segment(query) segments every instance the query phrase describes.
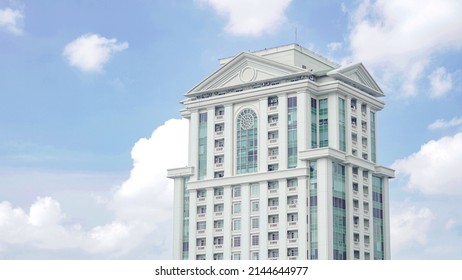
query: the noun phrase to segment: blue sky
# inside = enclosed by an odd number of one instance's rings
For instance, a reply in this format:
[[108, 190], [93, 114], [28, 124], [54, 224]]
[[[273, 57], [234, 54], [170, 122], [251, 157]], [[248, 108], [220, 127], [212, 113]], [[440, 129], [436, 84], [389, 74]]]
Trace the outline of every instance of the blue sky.
[[386, 93], [386, 107], [378, 116], [378, 163], [396, 168], [397, 177], [391, 184], [392, 257], [399, 259], [462, 259], [462, 211], [459, 206], [462, 195], [462, 64], [462, 20], [458, 13], [462, 8], [462, 1], [451, 0], [399, 1], [338, 1], [264, 0], [100, 1], [42, 1], [0, 0], [0, 259], [168, 259], [171, 255], [171, 212], [172, 182], [165, 178], [165, 168], [185, 165], [187, 125], [179, 113], [183, 94], [218, 68], [218, 58], [295, 42], [343, 65], [361, 60]]

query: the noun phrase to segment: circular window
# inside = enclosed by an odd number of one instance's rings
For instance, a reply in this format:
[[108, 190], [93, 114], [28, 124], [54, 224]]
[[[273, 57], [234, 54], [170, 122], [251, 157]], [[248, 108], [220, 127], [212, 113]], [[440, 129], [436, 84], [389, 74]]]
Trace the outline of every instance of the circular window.
[[251, 110], [245, 110], [241, 112], [239, 118], [240, 116], [240, 125], [243, 130], [247, 130], [253, 128], [254, 124], [254, 117]]

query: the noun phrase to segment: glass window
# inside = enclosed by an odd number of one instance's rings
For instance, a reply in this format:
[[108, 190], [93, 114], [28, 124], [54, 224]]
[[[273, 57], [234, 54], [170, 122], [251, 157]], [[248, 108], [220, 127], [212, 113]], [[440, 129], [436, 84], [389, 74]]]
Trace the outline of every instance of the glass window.
[[297, 97], [289, 97], [288, 100], [288, 168], [293, 168], [297, 166]]
[[237, 142], [236, 149], [237, 155], [236, 159], [237, 167], [237, 174], [242, 174], [255, 172], [259, 171], [257, 170], [258, 158], [257, 159], [258, 151], [258, 129], [258, 123], [257, 114], [252, 109], [246, 108], [240, 112], [237, 118], [236, 127]]
[[259, 244], [259, 235], [251, 235], [251, 245], [254, 246], [258, 246]]
[[251, 208], [252, 212], [258, 212], [259, 210], [259, 201], [252, 201], [251, 204]]
[[328, 99], [323, 99], [319, 100], [319, 135], [320, 139], [319, 143], [320, 147], [325, 147], [329, 146], [328, 141]]
[[251, 221], [251, 225], [252, 229], [258, 229], [259, 227], [259, 218], [252, 218]]
[[241, 211], [241, 205], [238, 201], [237, 203], [233, 203], [233, 213], [235, 214], [239, 214]]
[[258, 197], [259, 195], [259, 185], [257, 182], [256, 184], [252, 184], [251, 187], [251, 193], [252, 197]]
[[204, 112], [199, 114], [199, 141], [198, 172], [198, 179], [202, 179], [205, 177], [207, 170], [207, 116], [207, 112]]
[[205, 230], [206, 228], [206, 222], [204, 221], [200, 221], [202, 222], [197, 222], [197, 230]]
[[239, 219], [233, 219], [233, 229], [234, 231], [238, 231], [241, 230], [241, 220]]
[[240, 186], [234, 186], [233, 189], [233, 196], [234, 198], [242, 196], [241, 195], [241, 190]]
[[240, 247], [241, 245], [241, 237], [239, 236], [233, 236], [233, 247]]

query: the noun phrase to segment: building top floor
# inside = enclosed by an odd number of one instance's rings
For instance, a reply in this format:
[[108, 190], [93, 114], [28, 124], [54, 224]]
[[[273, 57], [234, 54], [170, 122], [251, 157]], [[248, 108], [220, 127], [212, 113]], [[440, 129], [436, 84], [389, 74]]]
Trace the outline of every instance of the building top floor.
[[222, 97], [235, 97], [235, 99], [253, 97], [259, 98], [255, 93], [265, 94], [269, 92], [295, 91], [307, 88], [314, 93], [332, 91], [340, 88], [348, 95], [352, 95], [369, 102], [384, 103], [378, 99], [384, 96], [383, 92], [361, 62], [342, 67], [298, 45], [294, 44], [250, 53], [245, 51], [236, 56], [219, 60], [222, 64], [220, 68], [202, 81], [184, 95], [188, 98], [182, 101], [187, 106], [199, 102], [214, 100], [225, 101]]

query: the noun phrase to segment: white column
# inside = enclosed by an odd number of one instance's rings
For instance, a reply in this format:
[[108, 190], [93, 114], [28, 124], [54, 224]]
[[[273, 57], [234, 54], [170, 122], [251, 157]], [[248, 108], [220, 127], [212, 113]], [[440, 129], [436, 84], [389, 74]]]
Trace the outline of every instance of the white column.
[[184, 217], [183, 213], [184, 201], [184, 191], [183, 186], [184, 178], [178, 177], [174, 179], [174, 203], [173, 207], [174, 211], [173, 218], [173, 259], [180, 260], [184, 257], [182, 255], [183, 241], [183, 225]]
[[279, 242], [278, 240], [279, 248], [279, 260], [286, 260], [287, 258], [287, 179], [280, 179], [278, 184], [279, 186], [279, 204], [278, 208], [279, 216]]
[[[354, 244], [353, 234], [354, 228], [354, 224], [353, 220], [354, 212], [353, 202], [352, 179], [353, 175], [352, 170], [352, 165], [346, 165], [345, 168], [345, 190], [346, 224], [346, 233], [347, 255], [348, 260], [354, 259], [354, 250], [352, 244]], [[347, 139], [347, 148], [350, 142]], [[360, 223], [358, 227], [361, 225], [361, 220]]]
[[230, 186], [224, 186], [224, 195], [223, 193], [224, 209], [223, 213], [224, 221], [223, 229], [224, 237], [223, 235], [224, 241], [223, 240], [224, 256], [224, 260], [230, 260], [231, 258], [231, 253], [232, 249], [231, 244], [232, 233], [231, 235], [232, 211], [232, 197], [231, 193], [232, 191]]
[[213, 238], [214, 228], [213, 230], [214, 220], [214, 192], [213, 188], [207, 188], [206, 193], [206, 208], [207, 206], [206, 213], [206, 259], [210, 259], [213, 260], [213, 251], [214, 249]]
[[279, 101], [278, 110], [278, 119], [279, 141], [279, 170], [286, 170], [288, 166], [288, 105], [287, 94], [286, 93], [278, 95], [278, 103]]
[[345, 134], [346, 150], [346, 154], [351, 156], [352, 152], [352, 145], [351, 118], [351, 99], [348, 95], [345, 99]]
[[207, 165], [207, 170], [206, 174], [205, 179], [210, 179], [214, 177], [214, 139], [215, 131], [214, 133], [215, 127], [215, 109], [210, 107], [207, 111], [207, 153], [206, 151], [207, 162], [206, 167]]
[[195, 260], [196, 258], [196, 228], [197, 208], [197, 203], [196, 205], [197, 198], [197, 194], [196, 190], [190, 190], [189, 203], [189, 235], [189, 259], [191, 260]]
[[250, 214], [250, 189], [249, 184], [242, 184], [241, 187], [241, 260], [250, 260], [250, 228], [249, 224]]
[[[307, 129], [307, 116], [310, 112], [309, 108], [307, 108], [307, 94], [306, 89], [297, 93], [297, 146], [298, 152], [302, 151], [307, 150], [307, 141], [308, 131], [312, 131]], [[302, 161], [298, 159], [297, 167], [307, 167], [307, 161]]]
[[329, 147], [339, 150], [339, 131], [338, 104], [338, 96], [336, 95], [330, 95], [328, 98], [328, 127]]
[[258, 126], [259, 136], [259, 143], [258, 141], [259, 149], [259, 161], [258, 172], [266, 172], [268, 163], [268, 126], [268, 102], [267, 98], [263, 98], [265, 99], [260, 99], [259, 106], [260, 111], [259, 118]]
[[332, 196], [332, 192], [331, 188], [332, 182], [331, 174], [332, 170], [329, 158], [321, 158], [317, 160], [317, 177], [318, 189], [317, 187], [318, 201], [318, 259], [322, 260], [333, 259], [332, 244]]
[[259, 239], [260, 245], [260, 249], [259, 254], [260, 260], [266, 260], [268, 257], [268, 200], [267, 191], [268, 193], [267, 186], [267, 181], [263, 181], [259, 183], [260, 187], [259, 191], [260, 195], [260, 216], [259, 220], [260, 234]]
[[297, 188], [298, 198], [298, 259], [304, 260], [308, 259], [307, 252], [307, 235], [308, 231], [307, 218], [307, 199], [309, 196], [307, 192], [308, 181], [306, 176], [298, 177]]
[[224, 124], [225, 125], [224, 130], [224, 177], [233, 176], [234, 172], [234, 168], [233, 164], [234, 160], [233, 148], [234, 144], [234, 138], [233, 133], [234, 129], [234, 121], [233, 104], [226, 104], [224, 110], [225, 108], [224, 119], [225, 121]]
[[194, 110], [191, 114], [189, 125], [189, 148], [188, 165], [192, 167], [194, 167], [194, 173], [191, 177], [191, 180], [197, 180], [198, 176], [198, 140], [199, 134], [198, 136], [199, 124], [199, 112]]

